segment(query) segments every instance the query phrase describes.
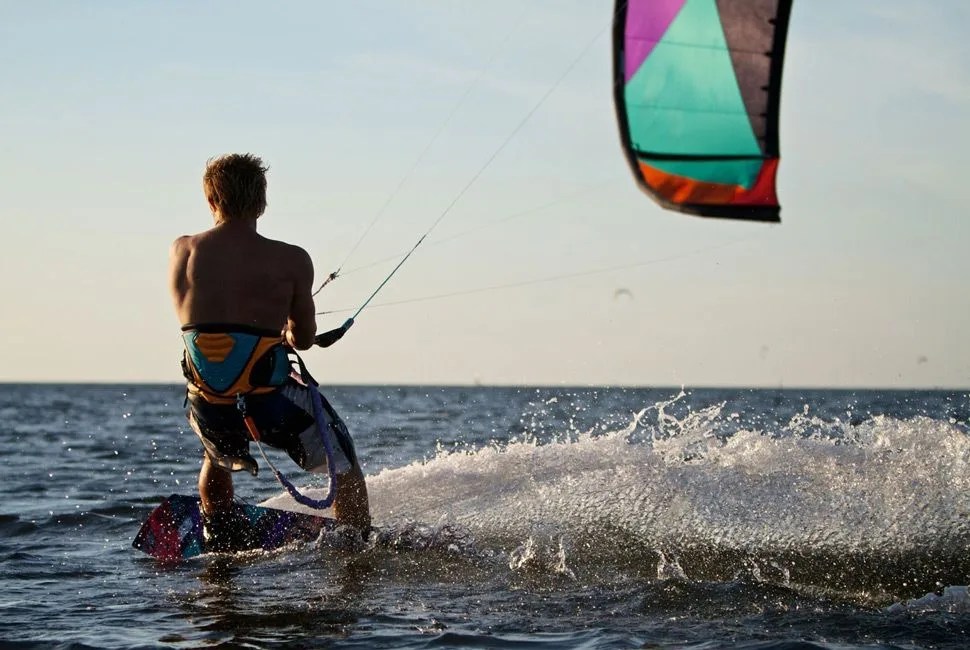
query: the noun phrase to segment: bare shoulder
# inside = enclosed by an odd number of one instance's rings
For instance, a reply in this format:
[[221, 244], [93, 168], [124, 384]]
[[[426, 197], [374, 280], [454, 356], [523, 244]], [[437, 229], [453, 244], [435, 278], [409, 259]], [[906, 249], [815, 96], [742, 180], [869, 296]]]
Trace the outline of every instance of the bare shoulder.
[[297, 286], [311, 286], [314, 280], [314, 270], [311, 257], [303, 248], [292, 244], [287, 244], [294, 274], [297, 281]]
[[173, 262], [186, 258], [192, 250], [194, 243], [194, 235], [182, 235], [174, 240], [170, 248], [170, 257]]
[[279, 263], [284, 264], [295, 273], [302, 276], [309, 275], [312, 279], [313, 269], [313, 265], [310, 255], [302, 247], [281, 241], [275, 240], [266, 240], [270, 242], [273, 248], [273, 254]]
[[193, 236], [191, 235], [183, 235], [176, 238], [173, 242], [171, 246], [171, 252], [174, 254], [187, 248], [188, 248], [191, 243]]
[[176, 310], [180, 311], [188, 289], [187, 271], [193, 245], [193, 238], [190, 234], [176, 238], [170, 248], [169, 279], [169, 286], [176, 303]]
[[309, 269], [312, 271], [313, 266], [311, 257], [306, 250], [299, 246], [291, 244], [286, 244], [289, 250], [288, 254], [297, 266], [304, 269]]

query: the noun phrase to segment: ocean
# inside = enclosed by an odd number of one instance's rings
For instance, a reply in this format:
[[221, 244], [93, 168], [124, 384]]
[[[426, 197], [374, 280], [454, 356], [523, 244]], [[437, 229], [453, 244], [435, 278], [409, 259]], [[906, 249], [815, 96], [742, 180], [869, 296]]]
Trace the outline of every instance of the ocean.
[[[173, 385], [0, 385], [0, 648], [642, 648], [721, 649], [970, 648], [970, 392], [960, 391], [519, 387], [325, 387], [324, 391], [352, 430], [368, 481], [377, 532], [363, 545], [335, 533], [276, 551], [202, 557], [176, 565], [159, 564], [130, 547], [134, 534], [151, 509], [171, 493], [194, 494], [202, 448], [183, 420], [183, 388]], [[250, 502], [295, 508], [267, 470], [257, 478], [237, 473], [236, 493]], [[326, 493], [325, 478], [303, 474], [282, 454], [270, 452], [275, 463], [312, 496]]]

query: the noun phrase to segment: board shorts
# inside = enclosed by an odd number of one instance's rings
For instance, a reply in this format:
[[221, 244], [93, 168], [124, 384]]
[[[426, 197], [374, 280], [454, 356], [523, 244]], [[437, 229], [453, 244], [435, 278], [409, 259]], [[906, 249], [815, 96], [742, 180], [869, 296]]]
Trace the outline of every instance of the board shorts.
[[[324, 396], [320, 395], [325, 421], [320, 428], [314, 418], [313, 396], [305, 384], [291, 376], [283, 385], [268, 393], [250, 395], [245, 398], [246, 414], [251, 417], [260, 435], [260, 442], [284, 451], [305, 471], [325, 474], [328, 470], [326, 449], [321, 430], [328, 436], [333, 454], [336, 474], [344, 474], [358, 464], [352, 439], [346, 426]], [[231, 471], [247, 470], [255, 476], [259, 465], [249, 452], [250, 435], [244, 423], [242, 413], [235, 404], [220, 404], [207, 402], [198, 392], [188, 391], [186, 412], [190, 425], [201, 440], [207, 454], [215, 464]]]

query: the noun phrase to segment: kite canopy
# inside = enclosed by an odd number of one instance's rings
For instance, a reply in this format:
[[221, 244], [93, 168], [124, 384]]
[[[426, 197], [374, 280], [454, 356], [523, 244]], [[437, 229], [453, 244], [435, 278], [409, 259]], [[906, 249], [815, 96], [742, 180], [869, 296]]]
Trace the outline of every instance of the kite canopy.
[[776, 222], [780, 220], [775, 181], [779, 158], [778, 119], [785, 40], [792, 0], [617, 0], [614, 21], [614, 54], [615, 100], [622, 145], [640, 186], [666, 208], [703, 216]]

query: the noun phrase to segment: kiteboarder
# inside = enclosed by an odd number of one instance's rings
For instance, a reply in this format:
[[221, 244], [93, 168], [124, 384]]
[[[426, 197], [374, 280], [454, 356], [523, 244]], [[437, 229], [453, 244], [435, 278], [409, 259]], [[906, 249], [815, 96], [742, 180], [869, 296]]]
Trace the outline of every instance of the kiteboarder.
[[171, 248], [170, 285], [185, 344], [182, 368], [187, 380], [187, 417], [205, 449], [198, 485], [207, 547], [213, 550], [230, 550], [245, 543], [245, 526], [234, 500], [232, 472], [244, 469], [255, 475], [258, 467], [248, 448], [251, 439], [285, 450], [304, 469], [311, 472], [330, 472], [337, 483], [333, 508], [337, 520], [367, 532], [371, 524], [365, 481], [347, 429], [325, 398], [317, 402], [316, 385], [301, 361], [294, 372], [295, 351], [312, 347], [316, 331], [312, 290], [314, 269], [309, 255], [301, 248], [257, 234], [257, 221], [266, 208], [266, 170], [260, 157], [249, 154], [228, 154], [209, 160], [203, 174], [203, 190], [215, 223], [210, 230], [177, 238]]

